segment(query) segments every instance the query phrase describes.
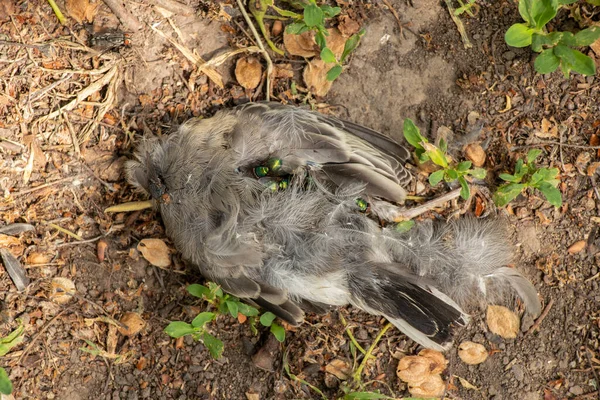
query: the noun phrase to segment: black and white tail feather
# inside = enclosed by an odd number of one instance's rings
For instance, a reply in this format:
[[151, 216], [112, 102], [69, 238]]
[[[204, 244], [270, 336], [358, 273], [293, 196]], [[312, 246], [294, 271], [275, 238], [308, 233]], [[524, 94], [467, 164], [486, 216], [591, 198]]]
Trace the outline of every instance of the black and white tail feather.
[[[531, 314], [539, 314], [540, 306], [535, 287], [516, 270], [508, 267], [512, 254], [505, 227], [499, 220], [480, 220], [465, 218], [450, 223], [428, 222], [418, 224], [407, 233], [398, 233], [393, 226], [382, 228], [377, 220], [393, 220], [398, 204], [402, 204], [411, 178], [404, 165], [411, 155], [404, 147], [379, 133], [355, 124], [292, 107], [269, 103], [256, 103], [222, 111], [207, 120], [191, 120], [167, 138], [145, 140], [138, 147], [135, 160], [129, 161], [126, 167], [129, 182], [155, 198], [169, 236], [185, 259], [198, 266], [206, 277], [220, 283], [226, 291], [263, 307], [294, 325], [304, 319], [304, 310], [323, 312], [334, 306], [353, 305], [373, 314], [384, 316], [412, 339], [426, 347], [443, 350], [451, 344], [453, 326], [466, 325], [468, 306], [506, 301], [518, 294]], [[281, 159], [284, 173], [291, 175], [289, 188], [275, 192], [264, 187], [252, 173], [254, 167], [272, 158]], [[370, 200], [372, 215], [360, 212], [355, 201], [358, 197]]]

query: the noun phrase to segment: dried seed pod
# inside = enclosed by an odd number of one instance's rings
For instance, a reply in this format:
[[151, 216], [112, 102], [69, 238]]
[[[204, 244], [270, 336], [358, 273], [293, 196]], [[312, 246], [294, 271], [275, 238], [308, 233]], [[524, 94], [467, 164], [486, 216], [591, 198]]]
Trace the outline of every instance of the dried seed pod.
[[487, 324], [491, 332], [496, 334], [504, 338], [514, 338], [516, 337], [520, 327], [520, 322], [517, 315], [506, 307], [494, 305], [490, 305], [487, 309], [487, 314], [486, 318]]
[[484, 346], [480, 344], [469, 341], [465, 341], [459, 345], [458, 354], [462, 361], [470, 365], [474, 365], [479, 364], [485, 361], [488, 356], [488, 352]]

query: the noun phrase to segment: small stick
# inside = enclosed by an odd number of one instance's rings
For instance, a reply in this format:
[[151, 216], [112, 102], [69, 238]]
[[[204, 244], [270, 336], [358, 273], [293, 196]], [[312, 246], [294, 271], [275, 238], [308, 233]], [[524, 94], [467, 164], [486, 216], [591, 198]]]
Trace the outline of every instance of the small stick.
[[242, 0], [237, 0], [238, 6], [254, 36], [256, 41], [267, 64], [266, 90], [266, 94], [265, 97], [266, 101], [270, 101], [270, 81], [273, 69], [273, 64], [271, 59], [263, 44], [261, 39], [259, 35], [246, 10]]
[[111, 10], [123, 24], [126, 28], [133, 31], [137, 31], [141, 29], [142, 25], [137, 18], [127, 11], [120, 0], [103, 0], [104, 2]]
[[410, 220], [447, 202], [455, 199], [459, 197], [461, 189], [456, 189], [426, 203], [406, 210], [403, 210], [393, 219], [397, 222], [405, 220]]
[[66, 312], [71, 310], [71, 307], [64, 309], [60, 312], [54, 317], [38, 331], [38, 332], [31, 340], [29, 344], [23, 351], [17, 362], [19, 365], [23, 359], [28, 353], [31, 349], [37, 340], [45, 331], [47, 329], [63, 314]]
[[513, 151], [521, 149], [539, 146], [550, 145], [558, 145], [562, 147], [566, 147], [584, 149], [600, 149], [600, 146], [581, 145], [562, 143], [555, 141], [540, 141], [540, 142], [518, 146], [513, 147], [509, 150]]
[[33, 188], [27, 189], [19, 192], [11, 193], [12, 198], [13, 197], [17, 197], [37, 191], [48, 187], [51, 186], [63, 183], [68, 181], [86, 177], [88, 175], [81, 174], [70, 177], [63, 178], [58, 180], [40, 185]]
[[547, 316], [554, 303], [554, 299], [552, 297], [549, 302], [546, 306], [543, 311], [535, 322], [527, 331], [524, 336], [526, 336], [530, 334], [535, 330], [539, 328], [539, 327], [542, 322]]
[[446, 4], [451, 17], [457, 27], [462, 39], [465, 49], [472, 48], [472, 45], [469, 39], [463, 24], [459, 17], [454, 14], [454, 9], [452, 5], [450, 0], [444, 0]]

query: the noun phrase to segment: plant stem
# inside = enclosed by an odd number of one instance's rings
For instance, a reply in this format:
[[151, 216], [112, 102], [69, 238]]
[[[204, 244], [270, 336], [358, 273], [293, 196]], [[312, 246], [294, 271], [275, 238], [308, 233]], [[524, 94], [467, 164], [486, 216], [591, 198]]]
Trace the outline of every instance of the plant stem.
[[388, 322], [381, 330], [367, 351], [361, 363], [355, 372], [353, 373], [352, 378], [354, 384], [360, 386], [362, 372], [366, 366], [368, 360], [372, 357], [372, 353], [376, 346], [383, 336], [393, 325]]
[[47, 0], [54, 12], [61, 25], [63, 25], [66, 23], [66, 19], [57, 5], [54, 0]]

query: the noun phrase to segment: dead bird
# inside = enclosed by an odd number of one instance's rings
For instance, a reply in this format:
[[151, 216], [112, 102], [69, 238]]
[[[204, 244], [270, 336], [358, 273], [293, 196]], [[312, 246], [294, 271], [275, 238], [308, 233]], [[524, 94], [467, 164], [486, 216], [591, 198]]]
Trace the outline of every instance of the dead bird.
[[511, 261], [511, 247], [502, 223], [493, 219], [463, 218], [450, 223], [430, 222], [420, 223], [407, 232], [399, 232], [393, 223], [382, 226], [379, 221], [395, 221], [406, 196], [405, 188], [413, 178], [404, 166], [411, 154], [406, 148], [379, 133], [356, 124], [295, 107], [272, 103], [250, 103], [220, 112], [211, 118], [189, 120], [175, 133], [163, 138], [146, 138], [139, 144], [134, 159], [125, 164], [129, 183], [154, 198], [168, 234], [185, 260], [199, 268], [205, 277], [220, 284], [225, 291], [269, 310], [288, 323], [296, 325], [303, 321], [305, 311], [323, 312], [333, 306], [353, 305], [372, 314], [384, 316], [404, 333], [425, 347], [442, 350], [451, 346], [452, 326], [466, 324], [469, 318], [463, 307], [488, 301], [501, 301], [519, 294], [530, 314], [539, 315], [540, 305], [534, 286], [516, 270], [507, 266]]

